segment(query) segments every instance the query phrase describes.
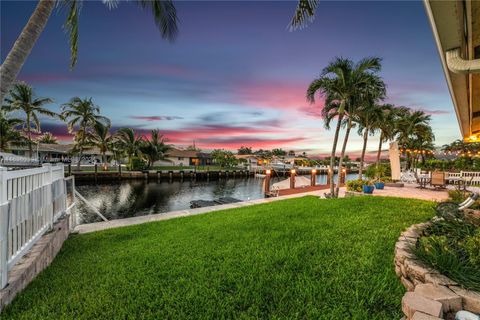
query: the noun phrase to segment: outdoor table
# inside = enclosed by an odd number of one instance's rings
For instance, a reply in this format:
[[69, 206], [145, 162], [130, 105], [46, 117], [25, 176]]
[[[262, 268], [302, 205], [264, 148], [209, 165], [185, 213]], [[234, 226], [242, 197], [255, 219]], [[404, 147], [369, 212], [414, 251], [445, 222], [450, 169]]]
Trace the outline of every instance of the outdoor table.
[[457, 177], [453, 178], [448, 178], [449, 182], [453, 182], [451, 183], [460, 191], [465, 191], [466, 189], [466, 180], [460, 177]]
[[427, 184], [431, 181], [431, 178], [426, 176], [422, 177], [419, 177], [419, 186], [420, 184], [419, 188], [423, 189], [426, 188]]

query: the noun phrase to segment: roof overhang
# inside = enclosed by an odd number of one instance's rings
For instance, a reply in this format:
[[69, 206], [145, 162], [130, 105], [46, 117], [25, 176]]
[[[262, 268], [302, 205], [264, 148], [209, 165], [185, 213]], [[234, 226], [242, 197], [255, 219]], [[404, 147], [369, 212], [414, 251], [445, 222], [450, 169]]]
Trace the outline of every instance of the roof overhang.
[[427, 15], [430, 22], [454, 107], [462, 136], [466, 140], [473, 140], [480, 139], [480, 75], [471, 69], [469, 65], [476, 65], [479, 61], [472, 61], [480, 58], [480, 1], [463, 0], [459, 1], [446, 1], [424, 0]]

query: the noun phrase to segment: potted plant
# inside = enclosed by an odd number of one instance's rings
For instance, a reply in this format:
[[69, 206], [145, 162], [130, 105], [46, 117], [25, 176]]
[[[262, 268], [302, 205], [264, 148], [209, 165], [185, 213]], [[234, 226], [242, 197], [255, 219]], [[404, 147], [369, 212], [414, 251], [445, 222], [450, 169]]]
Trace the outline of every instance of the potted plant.
[[384, 181], [383, 180], [383, 179], [378, 178], [380, 179], [376, 179], [374, 183], [375, 189], [383, 190], [385, 185]]
[[366, 180], [363, 182], [362, 189], [365, 194], [372, 194], [374, 190], [374, 186], [372, 182], [370, 180]]

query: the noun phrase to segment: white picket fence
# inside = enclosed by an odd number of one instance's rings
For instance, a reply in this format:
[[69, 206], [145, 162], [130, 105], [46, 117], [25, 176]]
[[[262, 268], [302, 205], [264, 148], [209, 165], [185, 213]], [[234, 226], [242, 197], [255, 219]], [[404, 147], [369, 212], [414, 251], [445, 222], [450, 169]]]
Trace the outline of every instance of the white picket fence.
[[447, 181], [457, 179], [463, 179], [467, 185], [472, 185], [472, 186], [476, 185], [480, 185], [480, 172], [473, 172], [462, 171], [458, 172], [446, 172], [446, 176], [445, 177]]
[[15, 264], [41, 237], [47, 231], [52, 227], [54, 223], [74, 205], [67, 208], [67, 192], [63, 165], [54, 166], [46, 164], [41, 167], [29, 169], [8, 171], [6, 168], [0, 167], [0, 289], [6, 286], [8, 272]]

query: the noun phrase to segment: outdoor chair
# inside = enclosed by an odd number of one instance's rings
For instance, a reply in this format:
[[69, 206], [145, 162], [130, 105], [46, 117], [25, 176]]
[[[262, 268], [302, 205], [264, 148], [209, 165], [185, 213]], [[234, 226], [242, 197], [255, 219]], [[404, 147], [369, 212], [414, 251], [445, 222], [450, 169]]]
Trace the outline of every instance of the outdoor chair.
[[430, 185], [437, 189], [443, 188], [442, 189], [446, 187], [446, 185], [445, 172], [441, 171], [433, 171], [431, 174], [431, 178]]

